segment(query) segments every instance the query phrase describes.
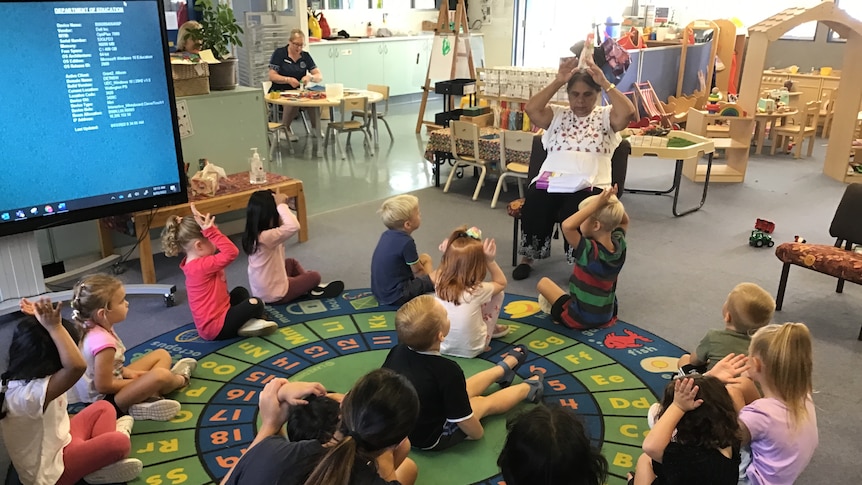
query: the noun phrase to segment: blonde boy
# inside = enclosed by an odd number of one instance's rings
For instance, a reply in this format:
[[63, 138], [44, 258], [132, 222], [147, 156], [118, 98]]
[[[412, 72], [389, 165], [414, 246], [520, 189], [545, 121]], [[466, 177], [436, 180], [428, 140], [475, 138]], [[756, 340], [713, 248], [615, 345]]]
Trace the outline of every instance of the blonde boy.
[[569, 292], [565, 291], [547, 277], [541, 279], [537, 286], [543, 305], [551, 305], [550, 313], [554, 321], [575, 329], [584, 330], [613, 324], [617, 318], [617, 302], [615, 294], [617, 279], [625, 261], [626, 249], [625, 236], [629, 220], [624, 208], [616, 196], [618, 187], [614, 186], [582, 201], [577, 212], [562, 222], [562, 230], [566, 239], [572, 247], [575, 260], [572, 274], [569, 280]]
[[[420, 414], [415, 427], [408, 437], [414, 448], [438, 451], [451, 447], [466, 439], [477, 440], [483, 436], [484, 430], [480, 420], [486, 416], [505, 413], [523, 400], [535, 403], [541, 401], [543, 394], [543, 372], [537, 371], [519, 384], [512, 385], [516, 370], [526, 359], [528, 351], [525, 345], [517, 345], [494, 366], [466, 379], [460, 365], [440, 354], [440, 346], [450, 328], [447, 310], [431, 295], [423, 295], [409, 301], [398, 310], [395, 323], [399, 342], [388, 354], [383, 366], [403, 375], [412, 383], [418, 394], [420, 403]], [[490, 394], [483, 395], [494, 382], [504, 388]]]
[[433, 269], [429, 254], [418, 254], [415, 242], [411, 235], [421, 225], [421, 216], [417, 197], [409, 194], [404, 194], [387, 199], [378, 211], [384, 224], [388, 228], [381, 236], [372, 256], [371, 265], [371, 290], [380, 304], [400, 306], [415, 297], [427, 293], [435, 292], [430, 276]]
[[709, 370], [720, 360], [729, 354], [747, 354], [752, 335], [758, 329], [770, 323], [775, 312], [775, 302], [771, 295], [758, 285], [753, 283], [739, 283], [729, 294], [721, 310], [725, 324], [724, 329], [710, 329], [700, 342], [694, 353], [683, 355], [679, 360], [678, 366], [687, 373], [692, 370]]

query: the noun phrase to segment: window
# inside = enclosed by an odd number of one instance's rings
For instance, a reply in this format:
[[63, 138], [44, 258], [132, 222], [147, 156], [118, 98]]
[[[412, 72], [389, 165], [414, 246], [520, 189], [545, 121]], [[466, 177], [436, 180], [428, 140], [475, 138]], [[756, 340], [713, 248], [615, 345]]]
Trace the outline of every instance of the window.
[[800, 25], [786, 32], [781, 38], [787, 40], [803, 40], [814, 41], [817, 27], [817, 22], [812, 21]]
[[[835, 0], [836, 5], [848, 13], [852, 17], [858, 20], [862, 20], [862, 2], [850, 0], [844, 0], [840, 3], [839, 0]], [[838, 33], [830, 29], [827, 39], [828, 42], [846, 42], [846, 39], [842, 38]]]

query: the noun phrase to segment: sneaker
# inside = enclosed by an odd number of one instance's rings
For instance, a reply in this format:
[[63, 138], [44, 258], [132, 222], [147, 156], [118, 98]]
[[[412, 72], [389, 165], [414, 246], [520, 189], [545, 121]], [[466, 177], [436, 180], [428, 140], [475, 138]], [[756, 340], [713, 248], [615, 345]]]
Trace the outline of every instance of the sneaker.
[[278, 329], [276, 322], [255, 318], [246, 322], [238, 331], [238, 335], [244, 337], [264, 336], [271, 335]]
[[130, 415], [126, 415], [117, 419], [116, 424], [116, 431], [124, 433], [130, 436], [134, 425], [134, 418]]
[[309, 292], [309, 296], [316, 298], [333, 298], [341, 294], [344, 290], [345, 286], [343, 281], [337, 280], [329, 283], [319, 285], [314, 289]]
[[542, 294], [538, 294], [538, 302], [540, 310], [544, 313], [550, 315], [552, 310], [552, 305], [550, 301], [545, 298]]
[[143, 467], [141, 460], [133, 458], [127, 458], [107, 466], [84, 477], [84, 481], [91, 485], [102, 484], [109, 484], [130, 482], [139, 476], [142, 471]]
[[658, 419], [659, 415], [661, 411], [661, 404], [657, 402], [652, 404], [648, 410], [647, 417], [648, 425], [651, 430], [654, 427]]
[[166, 399], [158, 399], [156, 400], [137, 404], [130, 406], [128, 413], [136, 420], [168, 421], [176, 416], [179, 412], [181, 408], [180, 403], [174, 400]]
[[186, 385], [188, 385], [190, 378], [192, 374], [196, 368], [197, 364], [196, 360], [192, 358], [182, 358], [171, 368], [171, 372], [174, 374], [183, 376], [186, 380]]
[[514, 280], [523, 280], [529, 277], [532, 269], [531, 265], [524, 263], [519, 263], [513, 271], [512, 276]]

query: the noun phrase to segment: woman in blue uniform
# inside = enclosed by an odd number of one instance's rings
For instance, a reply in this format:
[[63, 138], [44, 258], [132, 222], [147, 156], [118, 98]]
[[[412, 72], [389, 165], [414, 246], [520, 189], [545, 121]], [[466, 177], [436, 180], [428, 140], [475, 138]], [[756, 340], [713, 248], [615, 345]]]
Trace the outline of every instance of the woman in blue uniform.
[[[309, 53], [303, 50], [305, 43], [305, 35], [301, 29], [295, 29], [291, 31], [287, 45], [276, 49], [271, 58], [269, 68], [269, 80], [273, 83], [269, 91], [281, 91], [297, 89], [301, 86], [310, 82], [320, 83], [323, 79], [322, 74]], [[285, 105], [283, 121], [289, 126], [298, 113], [298, 108]]]

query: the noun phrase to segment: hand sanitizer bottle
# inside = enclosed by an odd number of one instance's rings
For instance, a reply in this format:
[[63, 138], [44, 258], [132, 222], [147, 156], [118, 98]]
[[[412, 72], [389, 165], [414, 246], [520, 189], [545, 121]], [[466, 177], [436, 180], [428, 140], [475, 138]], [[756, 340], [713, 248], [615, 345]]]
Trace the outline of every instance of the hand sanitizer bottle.
[[250, 174], [250, 183], [255, 184], [261, 184], [266, 183], [266, 174], [264, 170], [263, 164], [258, 152], [258, 148], [252, 148], [252, 155], [249, 159], [250, 167], [249, 176]]

